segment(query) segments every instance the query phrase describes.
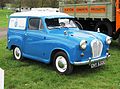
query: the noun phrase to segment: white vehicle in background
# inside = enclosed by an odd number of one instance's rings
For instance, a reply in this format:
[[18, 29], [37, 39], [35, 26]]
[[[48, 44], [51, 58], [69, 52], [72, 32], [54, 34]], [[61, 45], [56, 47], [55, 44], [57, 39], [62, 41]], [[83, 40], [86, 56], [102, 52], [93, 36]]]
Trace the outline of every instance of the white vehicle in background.
[[55, 12], [59, 12], [59, 8], [33, 8], [30, 10], [35, 11], [46, 11]]
[[60, 12], [59, 8], [34, 8], [22, 7], [23, 8], [18, 8], [12, 9], [17, 12], [21, 12], [34, 11], [45, 11], [56, 12]]

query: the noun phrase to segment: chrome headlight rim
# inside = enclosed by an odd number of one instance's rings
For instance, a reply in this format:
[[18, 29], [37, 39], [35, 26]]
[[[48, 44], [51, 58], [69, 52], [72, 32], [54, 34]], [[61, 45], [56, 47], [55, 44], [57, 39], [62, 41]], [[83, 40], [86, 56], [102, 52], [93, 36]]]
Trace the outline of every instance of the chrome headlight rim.
[[110, 45], [112, 41], [111, 38], [112, 37], [107, 36], [106, 38], [106, 42], [109, 46]]
[[80, 44], [80, 48], [84, 50], [86, 49], [87, 45], [87, 41], [85, 40], [81, 40]]

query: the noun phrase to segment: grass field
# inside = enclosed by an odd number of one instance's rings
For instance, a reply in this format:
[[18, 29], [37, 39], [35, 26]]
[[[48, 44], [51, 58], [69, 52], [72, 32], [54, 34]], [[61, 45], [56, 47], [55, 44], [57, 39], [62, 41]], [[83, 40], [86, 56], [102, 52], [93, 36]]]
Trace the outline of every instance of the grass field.
[[70, 76], [60, 75], [54, 71], [54, 69], [51, 65], [47, 65], [42, 63], [26, 59], [25, 60], [21, 62], [14, 60], [12, 55], [12, 51], [7, 51], [9, 50], [5, 49], [6, 45], [6, 39], [1, 39], [0, 42], [0, 67], [4, 69], [5, 71], [5, 89], [120, 89], [120, 49], [117, 44], [116, 42], [112, 43], [111, 52], [111, 56], [109, 60], [107, 62], [106, 60], [106, 65], [99, 68], [93, 69], [88, 68], [87, 66], [77, 67], [74, 68], [73, 74], [69, 75]]
[[9, 16], [12, 12], [13, 11], [7, 10], [1, 10], [0, 8], [0, 27], [7, 27], [8, 25], [8, 20]]

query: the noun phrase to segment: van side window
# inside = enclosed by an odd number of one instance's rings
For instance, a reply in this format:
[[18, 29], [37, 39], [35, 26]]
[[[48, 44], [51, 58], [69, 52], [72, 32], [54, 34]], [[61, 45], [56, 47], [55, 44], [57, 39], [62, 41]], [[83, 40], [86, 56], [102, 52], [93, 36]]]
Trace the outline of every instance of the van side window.
[[29, 21], [29, 28], [28, 26], [29, 30], [42, 30], [43, 29], [42, 20], [39, 18], [30, 18]]
[[20, 18], [15, 17], [17, 18], [13, 18], [11, 17], [9, 21], [9, 27], [7, 28], [20, 30], [25, 30], [26, 28], [26, 23], [27, 19], [22, 17]]

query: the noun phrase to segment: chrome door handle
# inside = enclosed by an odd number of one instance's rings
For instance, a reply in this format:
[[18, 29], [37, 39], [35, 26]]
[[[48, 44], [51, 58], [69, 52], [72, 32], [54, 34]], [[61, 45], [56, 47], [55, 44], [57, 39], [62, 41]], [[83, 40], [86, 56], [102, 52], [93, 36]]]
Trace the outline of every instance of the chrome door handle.
[[27, 36], [26, 32], [25, 35], [26, 36]]

